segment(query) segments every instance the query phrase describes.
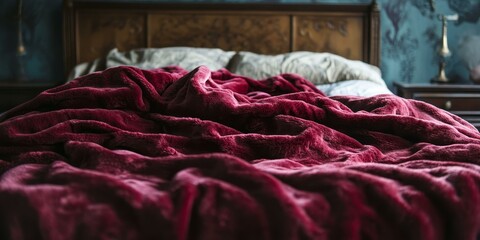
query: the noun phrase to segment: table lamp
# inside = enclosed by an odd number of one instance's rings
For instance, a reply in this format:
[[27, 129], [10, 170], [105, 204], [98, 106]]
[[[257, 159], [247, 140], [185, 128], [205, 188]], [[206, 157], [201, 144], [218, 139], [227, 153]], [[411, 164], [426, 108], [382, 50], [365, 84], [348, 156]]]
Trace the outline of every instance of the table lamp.
[[450, 51], [448, 46], [447, 31], [447, 21], [457, 21], [458, 19], [458, 14], [455, 14], [451, 15], [440, 15], [439, 18], [442, 22], [442, 28], [441, 45], [439, 49], [438, 48], [439, 60], [439, 71], [437, 76], [432, 79], [432, 82], [437, 83], [447, 83], [450, 81], [449, 80], [446, 75], [445, 70], [447, 59], [447, 58], [451, 56], [451, 51]]

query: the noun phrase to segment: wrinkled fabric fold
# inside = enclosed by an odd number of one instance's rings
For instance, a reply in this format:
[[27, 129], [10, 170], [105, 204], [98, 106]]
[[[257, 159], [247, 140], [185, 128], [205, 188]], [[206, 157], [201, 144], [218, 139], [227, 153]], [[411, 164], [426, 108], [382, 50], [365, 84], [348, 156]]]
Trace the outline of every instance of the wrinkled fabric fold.
[[178, 67], [143, 70], [132, 67], [115, 67], [78, 78], [64, 85], [47, 90], [28, 102], [0, 115], [0, 239], [433, 239], [476, 239], [480, 229], [480, 135], [476, 129], [461, 118], [423, 102], [387, 95], [366, 98], [345, 96], [327, 97], [308, 81], [296, 74], [284, 74], [258, 81], [222, 70], [211, 71], [205, 66], [189, 72]]

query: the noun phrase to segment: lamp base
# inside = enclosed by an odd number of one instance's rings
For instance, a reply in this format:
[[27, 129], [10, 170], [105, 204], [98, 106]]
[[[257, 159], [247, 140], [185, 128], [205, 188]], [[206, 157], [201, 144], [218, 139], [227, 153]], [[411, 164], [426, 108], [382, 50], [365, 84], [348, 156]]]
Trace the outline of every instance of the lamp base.
[[449, 83], [449, 79], [447, 77], [445, 73], [445, 63], [443, 60], [439, 65], [439, 71], [438, 76], [432, 79], [431, 80], [432, 83], [444, 84]]
[[439, 84], [447, 84], [451, 82], [447, 79], [436, 77], [437, 78], [433, 78], [429, 81], [432, 83]]

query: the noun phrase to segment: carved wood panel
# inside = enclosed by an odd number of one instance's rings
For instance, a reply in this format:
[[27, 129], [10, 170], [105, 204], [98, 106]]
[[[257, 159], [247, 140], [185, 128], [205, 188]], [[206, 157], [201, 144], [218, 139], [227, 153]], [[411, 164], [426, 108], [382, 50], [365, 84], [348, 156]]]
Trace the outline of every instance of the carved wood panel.
[[364, 59], [363, 52], [363, 19], [359, 17], [333, 16], [331, 17], [325, 16], [294, 16], [294, 38], [293, 50], [303, 50], [319, 52], [330, 52], [352, 59], [360, 60]]
[[203, 4], [164, 3], [156, 1], [139, 2], [131, 1], [100, 1], [66, 0], [64, 7], [64, 34], [66, 73], [76, 64], [91, 60], [105, 55], [111, 48], [116, 47], [123, 51], [135, 48], [148, 47], [182, 46], [215, 47], [227, 50], [244, 50], [262, 53], [272, 54], [298, 50], [321, 51], [329, 51], [353, 59], [360, 59], [378, 65], [380, 48], [379, 35], [379, 10], [375, 0], [370, 4], [339, 5], [325, 4], [238, 4], [227, 3]]
[[77, 16], [77, 57], [77, 62], [81, 62], [90, 61], [107, 54], [109, 50], [115, 47], [122, 51], [145, 46], [146, 41], [145, 36], [145, 16], [141, 14], [122, 12], [114, 12], [110, 13], [95, 11], [90, 11], [86, 12], [79, 12]]
[[150, 37], [149, 42], [151, 47], [182, 46], [207, 47], [221, 48], [225, 50], [247, 51], [251, 51], [260, 53], [271, 54], [286, 52], [290, 50], [290, 19], [288, 16], [264, 15], [235, 15], [193, 14], [178, 15], [157, 13], [149, 16], [149, 26]]

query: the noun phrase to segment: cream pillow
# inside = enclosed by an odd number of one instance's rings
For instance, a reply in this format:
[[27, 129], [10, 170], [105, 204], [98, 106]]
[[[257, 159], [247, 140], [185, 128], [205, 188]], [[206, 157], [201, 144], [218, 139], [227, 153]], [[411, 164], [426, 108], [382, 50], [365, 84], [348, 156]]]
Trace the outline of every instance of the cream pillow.
[[121, 52], [115, 48], [109, 51], [107, 55], [101, 58], [96, 59], [91, 62], [87, 62], [76, 65], [69, 75], [68, 80], [97, 71], [103, 70], [107, 68], [125, 65], [138, 67], [144, 69], [150, 69], [175, 65], [190, 71], [203, 64], [213, 70], [217, 70], [222, 68], [226, 68], [230, 60], [235, 53], [234, 51], [226, 51], [216, 48], [173, 47], [167, 47], [165, 48], [150, 48], [136, 49], [126, 52]]
[[217, 70], [226, 67], [231, 58], [236, 53], [233, 51], [226, 51], [216, 48], [204, 48], [182, 47], [168, 47], [166, 48], [151, 48], [137, 49], [126, 52], [119, 52], [116, 48], [111, 50], [106, 57], [106, 68], [124, 65], [135, 66], [144, 69], [151, 69], [161, 67], [176, 65], [190, 71], [203, 64], [213, 70]]
[[316, 85], [332, 83], [347, 80], [366, 80], [386, 85], [382, 78], [379, 68], [361, 61], [350, 60], [334, 54], [328, 53], [319, 53], [303, 51], [294, 52], [276, 55], [265, 55], [242, 51], [236, 54], [229, 69], [234, 73], [250, 77], [256, 79], [262, 79], [284, 73], [294, 73], [302, 76]]

